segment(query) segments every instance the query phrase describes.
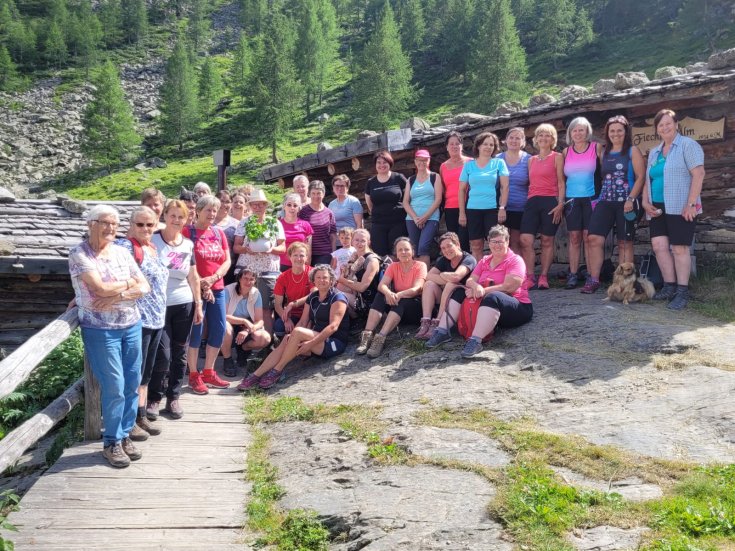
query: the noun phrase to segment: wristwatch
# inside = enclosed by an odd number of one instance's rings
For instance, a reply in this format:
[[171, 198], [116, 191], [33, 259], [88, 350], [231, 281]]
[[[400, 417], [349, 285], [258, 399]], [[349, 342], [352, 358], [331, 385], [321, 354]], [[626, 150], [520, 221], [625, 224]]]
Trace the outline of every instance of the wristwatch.
[[696, 208], [696, 203], [688, 203], [690, 204], [687, 206], [692, 207]]
[[502, 205], [497, 208], [500, 210], [505, 210], [506, 207]]

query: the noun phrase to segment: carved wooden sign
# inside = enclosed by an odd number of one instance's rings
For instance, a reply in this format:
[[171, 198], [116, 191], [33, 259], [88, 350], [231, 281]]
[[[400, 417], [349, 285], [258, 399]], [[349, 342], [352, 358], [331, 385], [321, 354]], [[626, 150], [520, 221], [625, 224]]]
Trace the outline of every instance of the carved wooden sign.
[[[679, 121], [679, 125], [681, 134], [699, 142], [724, 139], [725, 117], [715, 121], [708, 121], [697, 119], [691, 117], [687, 117]], [[633, 136], [633, 144], [639, 147], [643, 154], [647, 155], [650, 150], [661, 142], [661, 140], [656, 133], [653, 124], [653, 119], [644, 121], [651, 126], [638, 127], [634, 125], [632, 130]]]

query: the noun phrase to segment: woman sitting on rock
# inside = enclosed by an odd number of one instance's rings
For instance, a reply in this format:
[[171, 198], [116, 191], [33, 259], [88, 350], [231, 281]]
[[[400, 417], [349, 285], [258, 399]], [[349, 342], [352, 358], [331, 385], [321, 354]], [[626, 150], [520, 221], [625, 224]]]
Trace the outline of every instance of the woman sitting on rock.
[[308, 296], [301, 318], [297, 326], [265, 360], [255, 372], [243, 379], [237, 388], [241, 390], [247, 390], [256, 386], [265, 389], [270, 388], [278, 382], [287, 364], [298, 355], [305, 356], [313, 355], [326, 359], [342, 354], [346, 348], [349, 332], [349, 318], [345, 315], [347, 310], [347, 300], [343, 294], [334, 288], [336, 280], [334, 272], [330, 266], [321, 264], [314, 267], [309, 274], [309, 279], [317, 289]]
[[355, 249], [355, 253], [348, 263], [348, 269], [339, 276], [337, 288], [346, 295], [354, 309], [353, 315], [359, 317], [366, 316], [371, 305], [377, 293], [380, 262], [378, 255], [371, 248], [371, 235], [366, 229], [359, 229], [353, 232], [352, 245]]
[[[456, 233], [448, 232], [440, 237], [439, 244], [442, 255], [428, 273], [422, 293], [422, 311], [421, 326], [415, 338], [420, 339], [428, 339], [438, 325], [450, 297], [457, 286], [464, 285], [477, 263], [474, 257], [467, 252], [461, 250], [459, 237]], [[433, 310], [438, 303], [437, 317], [432, 319]]]
[[[416, 324], [420, 319], [421, 307], [420, 297], [427, 275], [427, 269], [424, 263], [414, 258], [414, 250], [409, 237], [400, 237], [395, 241], [394, 248], [398, 261], [389, 265], [378, 286], [378, 293], [371, 306], [365, 328], [361, 336], [361, 341], [356, 351], [359, 355], [367, 353], [369, 358], [376, 358], [382, 353], [387, 336], [403, 321]], [[386, 312], [387, 316], [379, 333], [373, 334]]]
[[507, 327], [516, 327], [531, 321], [533, 310], [527, 290], [522, 285], [526, 275], [524, 259], [509, 248], [510, 235], [506, 227], [498, 225], [492, 228], [489, 233], [490, 254], [482, 259], [476, 266], [467, 282], [466, 287], [455, 289], [446, 311], [440, 320], [439, 326], [426, 343], [427, 347], [432, 348], [451, 340], [450, 331], [459, 316], [464, 299], [481, 299], [472, 335], [466, 342], [461, 354], [463, 358], [472, 357], [483, 350], [482, 340], [493, 332], [496, 326]]

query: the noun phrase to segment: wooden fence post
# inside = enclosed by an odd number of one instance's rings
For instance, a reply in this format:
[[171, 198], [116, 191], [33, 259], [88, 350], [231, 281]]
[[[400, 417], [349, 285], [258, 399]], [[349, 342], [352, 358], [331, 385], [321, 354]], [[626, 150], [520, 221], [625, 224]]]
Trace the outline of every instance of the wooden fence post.
[[100, 391], [98, 382], [95, 377], [90, 366], [86, 352], [84, 358], [84, 434], [85, 440], [100, 440], [102, 431]]

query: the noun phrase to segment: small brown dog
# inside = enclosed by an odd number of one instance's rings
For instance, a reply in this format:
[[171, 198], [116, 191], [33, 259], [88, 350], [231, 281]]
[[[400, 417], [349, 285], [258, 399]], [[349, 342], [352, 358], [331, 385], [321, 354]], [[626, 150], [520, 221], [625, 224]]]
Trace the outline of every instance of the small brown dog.
[[643, 302], [654, 297], [655, 291], [654, 285], [647, 279], [639, 277], [635, 264], [631, 262], [626, 262], [620, 264], [616, 269], [613, 276], [613, 281], [607, 291], [607, 300], [621, 301], [626, 305], [632, 302]]

